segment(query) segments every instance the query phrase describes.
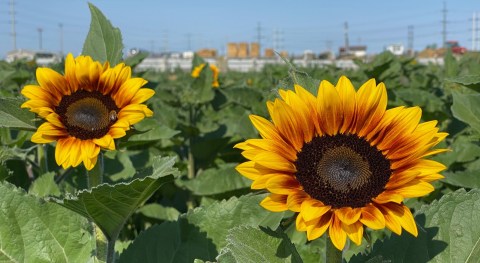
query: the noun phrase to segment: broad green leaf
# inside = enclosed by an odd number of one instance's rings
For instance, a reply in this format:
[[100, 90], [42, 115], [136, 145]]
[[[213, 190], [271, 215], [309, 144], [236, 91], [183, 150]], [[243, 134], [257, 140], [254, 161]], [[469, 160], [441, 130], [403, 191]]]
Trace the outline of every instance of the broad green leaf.
[[247, 108], [250, 108], [253, 104], [257, 103], [261, 103], [263, 100], [263, 94], [258, 91], [249, 87], [235, 87], [237, 88], [221, 89], [220, 92], [225, 95], [226, 99], [230, 102], [234, 102], [235, 103], [243, 106]]
[[187, 213], [187, 218], [189, 222], [197, 226], [203, 231], [207, 233], [207, 237], [211, 239], [218, 249], [226, 246], [226, 237], [230, 229], [240, 225], [257, 226], [261, 226], [268, 227], [272, 229], [276, 229], [285, 213], [283, 212], [271, 212], [266, 210], [258, 204], [268, 195], [264, 194], [255, 195], [251, 194], [239, 197], [233, 197], [227, 200], [216, 202], [206, 207], [199, 207]]
[[227, 237], [227, 246], [221, 250], [217, 259], [219, 263], [252, 262], [303, 262], [294, 246], [285, 234], [279, 231], [273, 231], [266, 229], [260, 229], [250, 226], [240, 226], [230, 230]]
[[442, 173], [445, 177], [442, 181], [455, 186], [467, 188], [480, 188], [480, 170], [468, 170], [464, 171], [451, 172], [447, 171]]
[[454, 117], [470, 125], [475, 131], [480, 132], [480, 107], [477, 106], [480, 105], [480, 94], [464, 94], [457, 92], [453, 92], [453, 104], [451, 108]]
[[460, 84], [471, 89], [478, 91], [480, 91], [480, 75], [463, 75], [465, 76], [461, 76], [453, 77], [445, 79], [446, 81], [455, 83]]
[[0, 98], [0, 127], [14, 128], [18, 129], [34, 131], [36, 130], [35, 121], [35, 114], [25, 109], [19, 108], [24, 101], [24, 100], [17, 98]]
[[213, 86], [212, 88], [213, 78], [213, 73], [208, 64], [206, 64], [200, 74], [198, 78], [194, 78], [191, 88], [189, 90], [188, 97], [186, 97], [187, 101], [192, 104], [203, 104], [212, 101], [214, 97], [215, 93]]
[[417, 211], [415, 219], [417, 223], [419, 234], [416, 238], [404, 231], [400, 237], [394, 234], [384, 240], [376, 242], [371, 253], [368, 256], [360, 255], [353, 257], [351, 262], [428, 262], [477, 262], [480, 257], [480, 226], [478, 223], [480, 216], [480, 190], [476, 188], [467, 193], [463, 188], [454, 192], [448, 193], [439, 200], [423, 206]]
[[129, 137], [127, 145], [133, 144], [137, 144], [141, 142], [146, 142], [157, 141], [163, 139], [170, 139], [181, 131], [174, 130], [162, 124], [157, 120], [153, 118], [149, 118], [144, 120], [141, 122], [135, 125], [135, 130], [136, 128], [137, 133]]
[[55, 174], [54, 172], [51, 172], [44, 174], [37, 178], [31, 185], [29, 189], [29, 194], [34, 194], [40, 197], [53, 196], [60, 196], [61, 194], [60, 190], [58, 186], [55, 182]]
[[477, 262], [480, 258], [480, 189], [474, 189], [468, 192], [463, 189], [460, 189], [454, 192], [444, 195], [439, 201], [435, 201], [429, 205], [423, 206], [417, 213], [424, 213], [426, 217], [426, 221], [425, 226], [429, 229], [437, 230], [429, 247], [436, 250], [431, 254], [436, 256], [430, 262]]
[[92, 227], [86, 219], [77, 214], [54, 203], [50, 203], [26, 194], [23, 190], [6, 183], [0, 183], [0, 262], [91, 262], [96, 252], [95, 243], [95, 238], [92, 234]]
[[145, 263], [166, 262], [193, 262], [194, 259], [201, 259], [210, 261], [214, 260], [217, 253], [214, 245], [199, 228], [189, 223], [183, 218], [178, 221], [170, 222], [165, 222], [160, 225], [153, 226], [141, 233], [134, 241], [120, 256], [119, 262], [141, 262]]
[[99, 61], [103, 63], [108, 61], [111, 66], [118, 64], [122, 59], [123, 53], [122, 55], [123, 48], [121, 32], [118, 28], [112, 26], [111, 22], [107, 19], [99, 9], [89, 2], [89, 6], [91, 13], [91, 22], [90, 29], [83, 46], [82, 54], [91, 56], [95, 60]]
[[251, 181], [242, 176], [235, 170], [236, 164], [225, 164], [217, 168], [211, 168], [206, 170], [202, 172], [195, 178], [191, 180], [182, 182], [183, 185], [185, 186], [196, 195], [214, 195], [236, 190], [244, 188], [249, 188], [251, 184]]
[[291, 62], [284, 58], [282, 58], [285, 63], [289, 66], [289, 77], [282, 80], [279, 84], [279, 88], [286, 89], [294, 89], [294, 84], [300, 85], [300, 86], [309, 91], [313, 94], [317, 94], [318, 86], [319, 88], [320, 81], [312, 78], [305, 72], [296, 69], [296, 68]]
[[116, 237], [122, 228], [124, 223], [137, 208], [142, 204], [157, 190], [165, 183], [170, 181], [174, 178], [171, 174], [174, 158], [171, 158], [157, 158], [154, 163], [151, 175], [143, 178], [139, 178], [127, 183], [120, 183], [113, 185], [103, 184], [88, 190], [81, 191], [77, 195], [61, 200], [57, 200], [58, 203], [88, 218], [100, 227], [108, 239]]
[[159, 204], [153, 203], [149, 204], [147, 204], [139, 208], [136, 213], [140, 213], [148, 217], [158, 219], [158, 220], [173, 221], [177, 220], [180, 213], [176, 208], [172, 207], [166, 207]]
[[376, 241], [370, 254], [366, 255], [357, 255], [352, 257], [350, 261], [351, 263], [370, 262], [410, 262], [415, 263], [426, 262], [431, 259], [435, 252], [438, 254], [437, 250], [430, 248], [430, 246], [435, 246], [436, 242], [431, 240], [432, 236], [436, 233], [437, 228], [423, 228], [417, 224], [419, 234], [417, 238], [403, 230], [402, 235], [391, 234], [391, 236], [381, 241]]

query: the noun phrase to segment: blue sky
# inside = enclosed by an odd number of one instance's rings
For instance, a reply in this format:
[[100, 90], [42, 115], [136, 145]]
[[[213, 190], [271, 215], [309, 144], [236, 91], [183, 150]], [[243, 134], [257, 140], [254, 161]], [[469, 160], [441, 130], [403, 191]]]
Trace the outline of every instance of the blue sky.
[[[336, 52], [344, 42], [344, 23], [348, 21], [350, 45], [367, 45], [369, 54], [379, 52], [387, 45], [393, 43], [402, 43], [407, 46], [408, 25], [414, 25], [414, 49], [420, 50], [433, 43], [440, 45], [442, 38], [442, 17], [443, 1], [433, 0], [413, 0], [391, 1], [370, 0], [356, 1], [352, 0], [334, 1], [311, 0], [299, 1], [263, 1], [259, 0], [227, 1], [223, 0], [199, 1], [174, 0], [176, 1], [91, 0], [122, 32], [125, 47], [158, 51], [184, 51], [190, 46], [193, 50], [210, 47], [218, 49], [223, 54], [227, 42], [251, 42], [257, 39], [257, 29], [260, 24], [261, 41], [262, 47], [274, 47], [298, 54], [307, 48], [319, 53], [330, 47]], [[42, 45], [45, 50], [60, 51], [60, 23], [63, 24], [64, 40], [64, 52], [80, 53], [90, 22], [90, 15], [87, 1], [73, 0], [15, 0], [17, 48], [39, 49], [39, 37], [38, 28], [42, 28]], [[480, 12], [480, 0], [447, 0], [447, 39], [452, 40], [459, 40], [464, 47], [471, 48], [472, 12]], [[10, 0], [0, 0], [0, 57], [13, 48], [9, 9]]]

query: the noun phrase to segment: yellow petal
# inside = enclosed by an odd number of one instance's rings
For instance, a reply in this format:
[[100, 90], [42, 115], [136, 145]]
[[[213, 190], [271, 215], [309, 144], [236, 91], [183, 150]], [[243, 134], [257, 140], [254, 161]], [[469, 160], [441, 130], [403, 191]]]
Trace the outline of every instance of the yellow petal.
[[113, 138], [108, 134], [107, 134], [101, 138], [92, 139], [93, 142], [99, 146], [105, 149], [111, 150], [115, 150], [115, 144]]
[[377, 127], [385, 112], [388, 100], [385, 86], [382, 82], [377, 86], [374, 79], [370, 79], [360, 87], [356, 95], [357, 107], [357, 116], [356, 116], [354, 133], [356, 133], [361, 137], [366, 137], [369, 139], [371, 138], [365, 135], [371, 134], [371, 131]]
[[345, 207], [341, 207], [343, 208], [335, 209], [335, 216], [341, 221], [345, 224], [349, 225], [354, 223], [358, 221], [360, 219], [361, 213], [361, 209], [357, 208]]
[[394, 193], [402, 195], [405, 198], [417, 197], [424, 196], [434, 191], [434, 188], [430, 183], [421, 181], [422, 180], [415, 179], [396, 189], [392, 190]]
[[270, 211], [276, 212], [280, 212], [288, 210], [288, 207], [286, 203], [287, 199], [286, 195], [271, 194], [261, 201], [260, 205], [266, 209]]
[[333, 85], [329, 82], [324, 80], [320, 84], [318, 92], [317, 101], [318, 112], [320, 116], [321, 120], [320, 126], [325, 133], [329, 135], [334, 135], [338, 133], [343, 123], [343, 114], [342, 103], [339, 95], [337, 91]]
[[132, 104], [139, 104], [144, 102], [152, 97], [155, 93], [155, 91], [151, 89], [144, 88], [139, 90], [138, 90], [136, 94], [133, 97], [130, 102]]
[[310, 221], [320, 217], [324, 215], [326, 213], [331, 210], [331, 206], [324, 205], [323, 203], [315, 199], [311, 198], [312, 199], [308, 199], [302, 203], [301, 208], [301, 215], [306, 221]]
[[119, 89], [117, 93], [113, 95], [113, 98], [119, 108], [122, 108], [129, 104], [139, 89], [147, 83], [146, 79], [140, 78], [132, 78], [130, 79], [129, 79], [124, 83], [122, 85]]
[[296, 212], [300, 212], [302, 203], [310, 197], [302, 190], [298, 190], [300, 191], [295, 191], [289, 194], [287, 199], [287, 203], [289, 210]]
[[270, 192], [278, 194], [285, 194], [287, 195], [294, 191], [298, 189], [302, 189], [299, 183], [293, 176], [289, 175], [282, 174], [277, 176], [276, 176], [268, 180], [266, 184], [266, 187]]
[[342, 105], [343, 117], [343, 122], [340, 128], [340, 133], [344, 133], [350, 131], [350, 127], [354, 125], [355, 118], [356, 104], [356, 98], [355, 100], [356, 93], [354, 88], [352, 84], [349, 79], [344, 76], [341, 76], [336, 86], [337, 91]]
[[313, 240], [318, 238], [322, 236], [331, 225], [332, 223], [332, 213], [328, 213], [324, 215], [313, 225], [309, 226], [307, 226], [307, 239], [309, 240]]
[[264, 152], [262, 153], [261, 153], [256, 156], [254, 161], [258, 164], [273, 170], [289, 173], [294, 173], [296, 170], [295, 165], [283, 157], [277, 154], [268, 152]]
[[372, 229], [376, 230], [385, 228], [385, 218], [381, 211], [373, 205], [372, 204], [368, 204], [367, 206], [361, 208], [361, 215], [360, 222]]
[[363, 224], [360, 222], [358, 221], [352, 224], [346, 224], [342, 223], [342, 227], [345, 232], [350, 239], [351, 240], [358, 246], [361, 245], [362, 240], [363, 236]]
[[329, 234], [331, 241], [337, 249], [342, 250], [343, 250], [344, 247], [346, 242], [346, 238], [347, 236], [341, 225], [342, 225], [341, 221], [335, 216], [331, 216], [333, 217], [333, 221], [330, 227], [329, 228]]

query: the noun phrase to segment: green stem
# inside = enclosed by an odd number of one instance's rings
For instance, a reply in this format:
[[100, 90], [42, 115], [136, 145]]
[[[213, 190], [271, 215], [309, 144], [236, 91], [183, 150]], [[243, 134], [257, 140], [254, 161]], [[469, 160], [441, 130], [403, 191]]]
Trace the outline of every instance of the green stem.
[[98, 156], [97, 162], [93, 169], [89, 171], [87, 171], [87, 175], [88, 187], [90, 189], [103, 183], [103, 177], [104, 167], [103, 158], [103, 154], [101, 151]]
[[112, 239], [107, 241], [107, 254], [106, 263], [114, 263], [115, 261], [115, 245], [117, 237], [112, 237]]
[[44, 174], [48, 172], [48, 168], [47, 151], [47, 145], [45, 144], [39, 144], [37, 150], [37, 156], [39, 164], [40, 170], [40, 174]]
[[326, 262], [329, 263], [334, 263], [343, 262], [342, 259], [342, 250], [338, 250], [333, 244], [329, 236], [327, 234], [326, 247]]
[[[87, 171], [87, 176], [88, 188], [90, 189], [99, 185], [103, 183], [104, 163], [103, 157], [103, 153], [101, 152], [100, 152], [97, 158], [97, 162], [93, 169], [89, 171]], [[116, 235], [115, 237], [107, 238], [106, 263], [113, 263], [115, 260], [115, 245], [117, 237]]]

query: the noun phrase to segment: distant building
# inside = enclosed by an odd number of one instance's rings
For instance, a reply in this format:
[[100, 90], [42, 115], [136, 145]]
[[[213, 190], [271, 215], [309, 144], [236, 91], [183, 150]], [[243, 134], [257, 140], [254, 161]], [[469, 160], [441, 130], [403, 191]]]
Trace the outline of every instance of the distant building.
[[35, 56], [35, 52], [28, 50], [20, 49], [16, 49], [18, 50], [15, 50], [7, 52], [5, 60], [10, 63], [16, 60], [24, 59], [27, 60], [34, 60]]
[[45, 51], [32, 51], [28, 50], [18, 49], [19, 50], [14, 50], [7, 53], [6, 56], [5, 60], [8, 62], [14, 62], [12, 61], [23, 59], [31, 61], [33, 60], [39, 65], [46, 65], [54, 63], [58, 63], [61, 61], [61, 57], [56, 53]]
[[367, 46], [349, 46], [348, 49], [344, 47], [340, 47], [339, 50], [339, 57], [342, 58], [350, 58], [348, 57], [362, 58], [366, 57], [367, 54], [366, 49], [367, 51]]
[[217, 57], [217, 50], [215, 49], [204, 48], [197, 51], [197, 53], [200, 57], [207, 58], [212, 58]]
[[405, 50], [404, 46], [401, 44], [391, 44], [386, 47], [385, 50], [390, 52], [395, 55], [399, 56], [404, 54]]

